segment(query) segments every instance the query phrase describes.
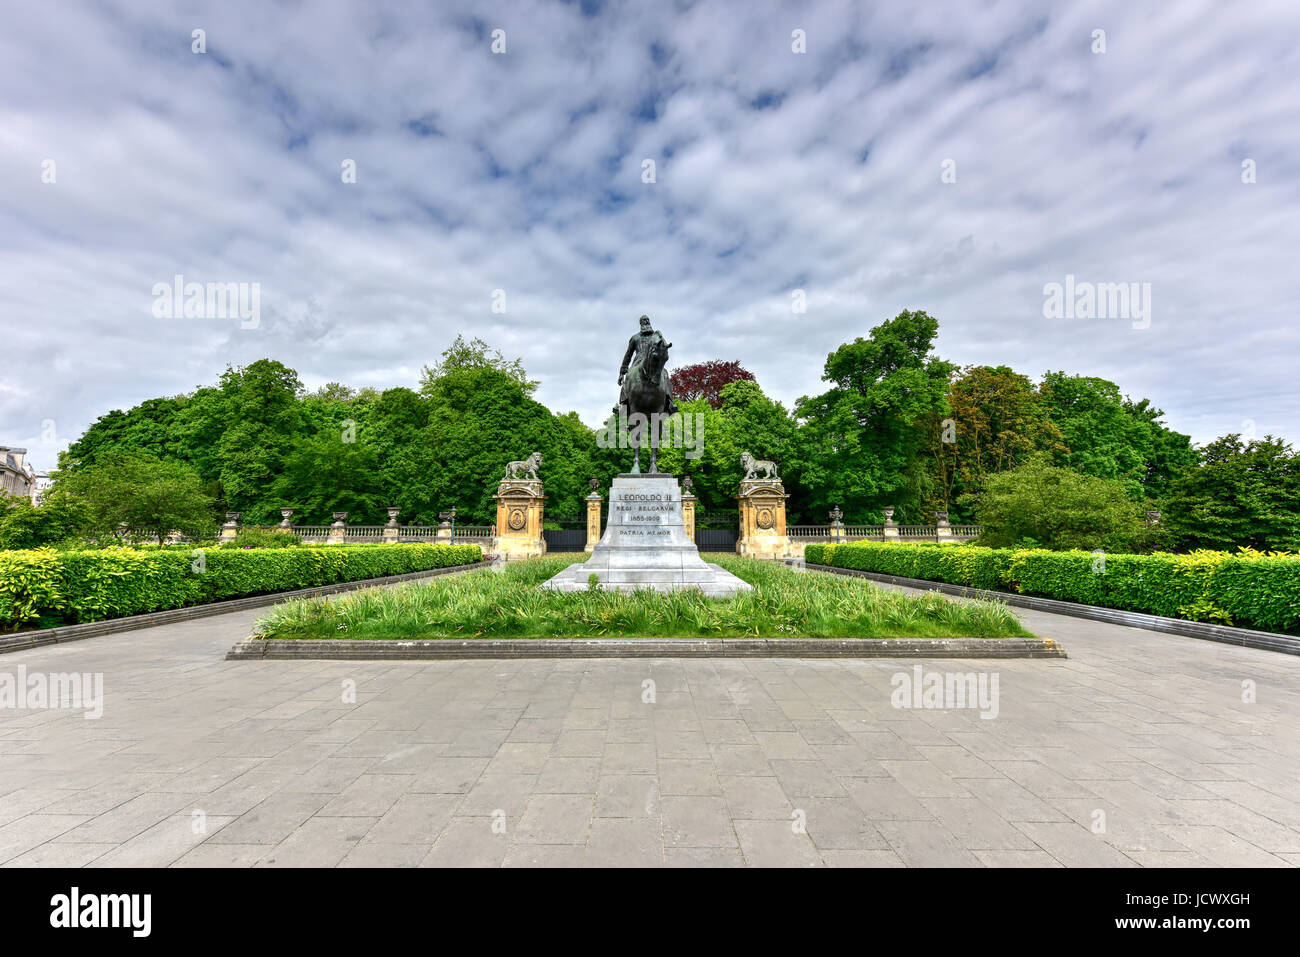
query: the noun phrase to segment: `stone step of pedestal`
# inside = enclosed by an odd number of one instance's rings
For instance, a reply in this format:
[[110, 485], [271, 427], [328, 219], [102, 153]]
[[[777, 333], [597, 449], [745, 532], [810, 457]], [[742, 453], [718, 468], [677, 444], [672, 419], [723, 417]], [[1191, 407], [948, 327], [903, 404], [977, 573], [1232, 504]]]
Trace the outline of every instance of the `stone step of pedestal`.
[[615, 477], [610, 491], [608, 523], [600, 542], [595, 545], [588, 562], [571, 566], [540, 586], [565, 591], [587, 590], [590, 575], [596, 574], [601, 589], [626, 591], [642, 587], [664, 592], [695, 587], [710, 596], [723, 597], [750, 590], [752, 586], [716, 565], [704, 562], [685, 528], [679, 486], [676, 477], [658, 472], [637, 475], [625, 474]]
[[586, 563], [576, 563], [544, 583], [542, 587], [570, 590], [586, 590], [589, 586], [590, 575], [595, 574], [601, 588], [620, 586], [650, 588], [663, 591], [697, 586], [724, 587], [733, 591], [747, 591], [753, 587], [716, 565], [702, 562], [698, 565], [675, 570], [649, 568], [593, 569]]
[[683, 569], [673, 572], [660, 569], [643, 569], [593, 570], [585, 564], [575, 564], [550, 580], [576, 581], [586, 588], [591, 574], [596, 574], [600, 585], [627, 584], [650, 584], [654, 583], [677, 584], [705, 583], [712, 584], [730, 580], [731, 574], [715, 565], [705, 563], [702, 569], [693, 568]]

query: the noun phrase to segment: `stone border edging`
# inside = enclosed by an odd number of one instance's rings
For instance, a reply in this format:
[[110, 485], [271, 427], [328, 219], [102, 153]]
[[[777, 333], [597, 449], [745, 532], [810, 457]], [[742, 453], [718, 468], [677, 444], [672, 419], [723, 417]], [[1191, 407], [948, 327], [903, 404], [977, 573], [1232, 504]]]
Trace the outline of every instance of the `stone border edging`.
[[880, 573], [808, 563], [805, 567], [816, 571], [859, 577], [905, 587], [940, 591], [954, 596], [995, 600], [1019, 607], [1183, 636], [1300, 656], [1300, 638], [1282, 634], [1185, 620], [1137, 612], [1014, 593], [982, 589], [943, 582], [908, 578]]
[[728, 657], [855, 658], [1066, 658], [1065, 648], [1052, 639], [1003, 638], [895, 639], [806, 639], [792, 638], [754, 639], [573, 639], [551, 638], [525, 639], [425, 639], [403, 640], [331, 639], [249, 639], [232, 647], [225, 660], [423, 660], [551, 658], [716, 658]]
[[272, 605], [296, 598], [316, 597], [369, 587], [417, 580], [486, 567], [492, 563], [484, 562], [434, 569], [283, 592], [278, 592], [92, 622], [15, 633], [0, 637], [0, 654], [53, 644], [65, 643], [100, 636]]

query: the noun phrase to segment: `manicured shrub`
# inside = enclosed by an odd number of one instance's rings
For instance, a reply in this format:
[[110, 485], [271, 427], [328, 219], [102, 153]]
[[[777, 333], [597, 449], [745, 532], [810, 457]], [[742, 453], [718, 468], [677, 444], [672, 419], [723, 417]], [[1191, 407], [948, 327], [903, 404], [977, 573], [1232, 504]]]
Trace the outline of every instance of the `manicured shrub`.
[[[1234, 619], [1254, 621], [1258, 627], [1282, 631], [1300, 631], [1300, 589], [1297, 585], [1299, 557], [1291, 555], [1269, 554], [1243, 549], [1243, 554], [1219, 565], [1209, 584], [1207, 599]], [[1199, 551], [1200, 555], [1217, 553]]]
[[911, 543], [857, 542], [807, 546], [807, 562], [938, 582], [944, 582], [1192, 620], [1296, 633], [1300, 631], [1300, 556], [1243, 551], [1237, 554], [1207, 550], [1179, 555], [1166, 554], [1138, 555], [1035, 549], [999, 549], [976, 546]]
[[200, 575], [191, 572], [191, 563], [197, 561], [186, 552], [159, 550], [144, 551], [128, 548], [117, 548], [82, 552], [72, 551], [59, 553], [63, 604], [41, 617], [52, 617], [59, 613], [67, 622], [86, 622], [200, 603]]
[[73, 551], [46, 549], [0, 552], [0, 629], [26, 625], [86, 622], [258, 594], [279, 592], [473, 563], [482, 560], [479, 545], [403, 544], [242, 549], [145, 550], [126, 548]]
[[39, 620], [42, 615], [63, 605], [62, 576], [60, 572], [59, 555], [52, 548], [0, 551], [0, 625]]
[[[905, 577], [960, 584], [983, 588], [1001, 588], [999, 573], [1009, 562], [998, 550], [973, 546], [950, 546], [934, 544], [906, 544], [860, 542], [807, 547], [805, 561]], [[874, 550], [862, 549], [863, 545], [874, 545]], [[809, 554], [815, 548], [817, 557]]]

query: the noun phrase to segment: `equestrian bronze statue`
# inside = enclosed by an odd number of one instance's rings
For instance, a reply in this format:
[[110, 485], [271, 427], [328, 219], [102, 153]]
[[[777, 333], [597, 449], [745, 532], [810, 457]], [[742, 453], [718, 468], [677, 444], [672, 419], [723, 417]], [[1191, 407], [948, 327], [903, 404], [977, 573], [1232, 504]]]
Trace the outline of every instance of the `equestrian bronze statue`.
[[650, 319], [643, 315], [640, 319], [640, 330], [630, 338], [621, 366], [618, 380], [620, 387], [619, 405], [614, 408], [615, 415], [630, 420], [639, 413], [648, 426], [637, 428], [632, 473], [639, 473], [639, 454], [642, 448], [648, 446], [650, 450], [650, 473], [656, 473], [659, 426], [663, 418], [678, 412], [666, 367], [671, 343], [651, 327]]

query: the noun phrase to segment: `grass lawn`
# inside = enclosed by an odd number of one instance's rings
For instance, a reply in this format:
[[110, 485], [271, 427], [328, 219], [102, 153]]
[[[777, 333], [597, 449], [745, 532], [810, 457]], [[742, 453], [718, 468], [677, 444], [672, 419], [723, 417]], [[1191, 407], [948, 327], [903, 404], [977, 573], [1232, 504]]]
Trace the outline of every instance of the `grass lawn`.
[[621, 593], [600, 591], [561, 593], [535, 587], [584, 556], [562, 555], [512, 563], [496, 570], [475, 571], [426, 582], [372, 588], [331, 597], [293, 600], [273, 608], [253, 629], [257, 637], [285, 639], [336, 639], [662, 637], [798, 637], [839, 638], [1032, 637], [1006, 605], [989, 601], [957, 601], [933, 592], [913, 597], [881, 588], [862, 579], [799, 571], [773, 563], [727, 555], [707, 557], [752, 585], [756, 590], [730, 598], [706, 598], [694, 591]]

